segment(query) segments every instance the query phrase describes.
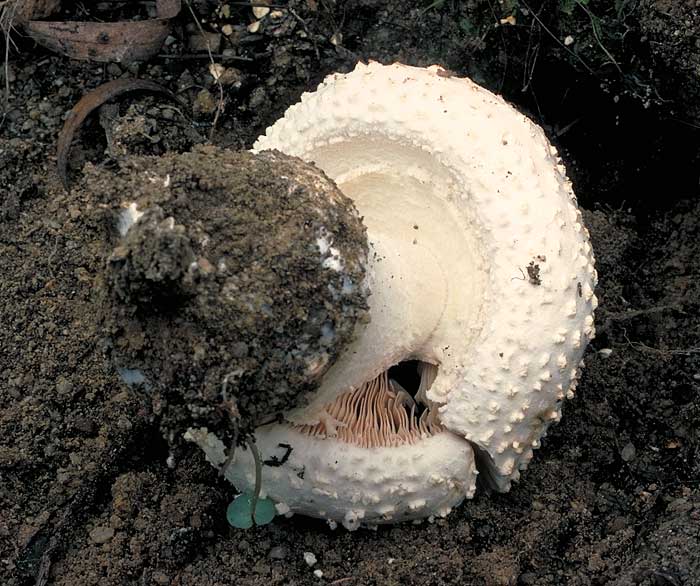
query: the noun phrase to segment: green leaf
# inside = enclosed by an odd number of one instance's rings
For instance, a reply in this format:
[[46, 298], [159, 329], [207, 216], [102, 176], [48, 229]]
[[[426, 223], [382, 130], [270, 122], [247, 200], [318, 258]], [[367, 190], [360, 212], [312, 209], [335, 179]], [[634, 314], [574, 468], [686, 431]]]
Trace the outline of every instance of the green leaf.
[[445, 0], [436, 0], [424, 8], [423, 12], [426, 12], [433, 9], [439, 10], [438, 9], [442, 8], [445, 3]]
[[560, 10], [567, 15], [571, 15], [577, 3], [576, 0], [560, 0]]
[[[239, 495], [229, 504], [226, 514], [228, 523], [236, 528], [245, 529], [251, 528], [253, 524], [252, 519], [252, 511], [253, 491], [245, 491]], [[265, 498], [259, 498], [256, 505], [255, 514], [255, 525], [265, 525], [271, 522], [274, 518], [276, 514], [276, 509], [272, 500]]]

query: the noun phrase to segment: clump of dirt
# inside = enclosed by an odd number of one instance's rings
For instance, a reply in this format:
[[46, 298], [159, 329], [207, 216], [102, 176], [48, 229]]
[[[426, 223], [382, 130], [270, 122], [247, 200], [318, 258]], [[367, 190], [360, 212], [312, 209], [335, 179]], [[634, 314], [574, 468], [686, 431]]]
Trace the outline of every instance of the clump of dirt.
[[163, 413], [162, 424], [173, 437], [191, 425], [203, 425], [232, 441], [235, 435], [241, 441], [256, 426], [302, 403], [353, 337], [357, 323], [368, 319], [365, 273], [368, 249], [366, 231], [353, 204], [321, 171], [299, 159], [271, 150], [257, 154], [225, 151], [214, 147], [201, 147], [188, 154], [127, 158], [115, 172], [89, 167], [80, 190], [96, 202], [106, 228], [107, 264], [104, 280], [104, 342], [124, 379], [144, 385]]
[[[29, 584], [273, 584], [511, 584], [537, 586], [616, 584], [692, 586], [700, 581], [700, 458], [700, 352], [698, 348], [700, 207], [697, 202], [700, 156], [696, 91], [697, 23], [692, 3], [634, 0], [611, 3], [450, 0], [412, 4], [400, 0], [290, 1], [258, 21], [248, 7], [203, 0], [193, 3], [205, 28], [221, 41], [214, 59], [226, 67], [231, 84], [223, 86], [224, 111], [213, 128], [221, 94], [205, 52], [195, 54], [190, 39], [200, 33], [184, 10], [160, 55], [148, 64], [102, 66], [66, 61], [19, 37], [7, 71], [0, 66], [0, 83], [10, 82], [8, 106], [0, 130], [0, 394], [0, 582], [13, 586]], [[260, 132], [328, 72], [349, 70], [360, 57], [425, 65], [437, 62], [502, 94], [544, 127], [563, 155], [590, 230], [600, 278], [596, 337], [589, 349], [578, 390], [527, 471], [509, 494], [481, 494], [442, 521], [352, 533], [332, 532], [317, 521], [295, 518], [241, 532], [224, 525], [225, 509], [233, 493], [194, 445], [172, 452], [161, 434], [163, 412], [155, 395], [126, 386], [104, 349], [98, 313], [106, 240], [95, 196], [82, 190], [66, 194], [58, 185], [52, 159], [62, 118], [83, 92], [109, 79], [138, 76], [156, 80], [178, 94], [188, 108], [151, 98], [131, 98], [120, 106], [121, 115], [143, 118], [144, 141], [127, 147], [151, 155], [186, 149], [210, 135], [219, 146], [249, 147]], [[79, 170], [85, 160], [109, 166], [105, 133], [93, 117], [74, 144], [72, 168]], [[312, 569], [303, 560], [309, 550], [319, 559]]]

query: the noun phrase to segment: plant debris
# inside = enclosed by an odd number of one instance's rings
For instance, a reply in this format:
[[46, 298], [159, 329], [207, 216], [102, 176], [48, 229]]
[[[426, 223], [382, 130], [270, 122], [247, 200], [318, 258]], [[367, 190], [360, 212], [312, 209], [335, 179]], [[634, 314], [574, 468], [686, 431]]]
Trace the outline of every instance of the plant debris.
[[82, 97], [69, 113], [59, 136], [57, 144], [57, 163], [58, 173], [65, 190], [69, 189], [67, 170], [68, 156], [73, 138], [77, 130], [85, 119], [95, 110], [110, 100], [129, 92], [138, 91], [146, 91], [164, 95], [173, 100], [179, 102], [178, 98], [171, 91], [159, 84], [150, 80], [134, 79], [119, 79], [105, 83]]
[[26, 23], [25, 27], [31, 38], [41, 45], [73, 59], [103, 62], [130, 62], [147, 60], [158, 52], [170, 31], [171, 20], [179, 14], [181, 6], [180, 0], [156, 0], [156, 18], [142, 21], [96, 22], [39, 21], [31, 20]]

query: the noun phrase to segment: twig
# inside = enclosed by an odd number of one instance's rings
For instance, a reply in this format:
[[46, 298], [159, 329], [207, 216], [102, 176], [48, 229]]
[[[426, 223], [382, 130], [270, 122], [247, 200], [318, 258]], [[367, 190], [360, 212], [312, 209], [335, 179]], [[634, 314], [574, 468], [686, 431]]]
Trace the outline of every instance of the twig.
[[690, 127], [696, 129], [700, 129], [700, 126], [684, 120], [671, 117], [667, 117], [666, 120], [670, 120]]
[[[198, 54], [189, 54], [175, 55], [159, 54], [155, 57], [166, 59], [177, 60], [187, 60], [208, 59], [210, 55]], [[218, 58], [224, 60], [232, 60], [248, 62], [254, 62], [254, 59], [240, 56], [234, 56], [219, 54], [211, 54], [211, 58]]]
[[419, 15], [421, 17], [427, 13], [429, 11], [435, 9], [441, 9], [445, 2], [445, 0], [434, 0], [431, 4], [422, 9]]
[[591, 75], [595, 75], [595, 73], [590, 67], [580, 56], [570, 49], [551, 32], [539, 17], [529, 5], [523, 0], [521, 0], [523, 4], [533, 17], [540, 25], [550, 36], [550, 37], [566, 51], [578, 60], [583, 66]]
[[606, 320], [610, 320], [615, 321], [631, 319], [643, 315], [663, 312], [667, 310], [672, 310], [684, 313], [679, 307], [672, 305], [667, 305], [663, 306], [659, 306], [640, 310], [633, 310], [622, 312], [617, 312], [606, 314]]
[[228, 2], [226, 3], [232, 6], [247, 7], [262, 7], [278, 9], [286, 9], [290, 8], [286, 5], [276, 4], [268, 4], [257, 2]]
[[582, 119], [580, 117], [575, 119], [574, 120], [555, 132], [556, 137], [560, 137], [562, 136], [566, 133], [575, 125]]
[[[509, 61], [508, 48], [503, 30], [503, 27], [498, 27], [501, 43], [503, 47], [503, 53], [505, 57], [503, 67], [503, 71], [498, 90], [500, 94], [504, 87]], [[498, 23], [499, 21], [495, 8], [492, 1], [488, 0], [489, 8], [495, 23]], [[532, 36], [531, 34], [528, 43], [528, 48], [527, 53], [529, 56], [530, 43]], [[488, 34], [488, 28], [485, 34]]]
[[256, 509], [261, 490], [262, 478], [262, 466], [260, 456], [257, 448], [253, 442], [248, 439], [247, 438], [246, 443], [252, 454], [255, 464], [255, 486], [253, 495], [251, 501], [251, 519], [254, 525], [256, 525], [255, 517]]
[[623, 328], [623, 335], [629, 346], [639, 350], [643, 350], [659, 354], [663, 356], [669, 356], [678, 355], [689, 356], [695, 354], [700, 354], [700, 347], [696, 347], [684, 349], [678, 349], [664, 350], [652, 347], [649, 346], [641, 342], [634, 342], [629, 339], [625, 330]]
[[3, 113], [2, 120], [0, 120], [0, 127], [4, 121], [9, 109], [10, 84], [9, 77], [9, 66], [10, 36], [17, 4], [16, 0], [2, 0], [0, 3], [0, 8], [2, 12], [0, 15], [0, 28], [5, 36], [4, 66], [5, 82]]
[[305, 21], [291, 8], [287, 8], [288, 12], [300, 23], [304, 30], [308, 38], [312, 41], [314, 48], [317, 60], [321, 61], [320, 60], [320, 55], [318, 47], [315, 39], [310, 33], [308, 29]]
[[[225, 105], [225, 99], [223, 86], [217, 76], [215, 79], [215, 83], [217, 84], [219, 91], [219, 101], [209, 135], [209, 143], [213, 142], [213, 138], [219, 117], [223, 113]], [[191, 5], [189, 0], [184, 0], [193, 18], [200, 33], [206, 42], [206, 34]], [[212, 65], [216, 65], [211, 49], [207, 40], [206, 44], [208, 56]]]
[[590, 20], [593, 34], [599, 46], [616, 68], [621, 75], [622, 71], [618, 63], [603, 44], [600, 37], [600, 33], [598, 19], [580, 0], [576, 0], [576, 4], [586, 12]]
[[60, 235], [56, 234], [54, 245], [52, 250], [47, 259], [47, 267], [49, 270], [51, 278], [55, 278], [55, 276], [52, 264], [53, 258], [57, 251]]
[[[531, 23], [525, 60], [525, 66], [523, 70], [523, 84], [521, 91], [525, 91], [531, 87], [533, 77], [539, 55], [540, 45], [539, 37], [534, 49], [531, 52], [534, 33], [533, 32], [537, 21], [533, 19]], [[501, 35], [503, 34], [501, 26]]]

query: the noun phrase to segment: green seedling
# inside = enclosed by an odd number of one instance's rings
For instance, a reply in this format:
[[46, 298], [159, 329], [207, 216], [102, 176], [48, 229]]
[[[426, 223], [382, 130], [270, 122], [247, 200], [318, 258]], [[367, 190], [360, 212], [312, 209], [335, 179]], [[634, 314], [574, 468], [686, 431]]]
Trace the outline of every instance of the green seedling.
[[274, 518], [276, 514], [275, 506], [272, 500], [260, 497], [262, 478], [262, 465], [258, 450], [254, 443], [248, 440], [247, 445], [251, 451], [255, 464], [255, 484], [254, 491], [245, 491], [236, 497], [229, 505], [227, 509], [227, 520], [231, 526], [241, 529], [248, 529], [255, 525], [265, 525], [270, 523]]

